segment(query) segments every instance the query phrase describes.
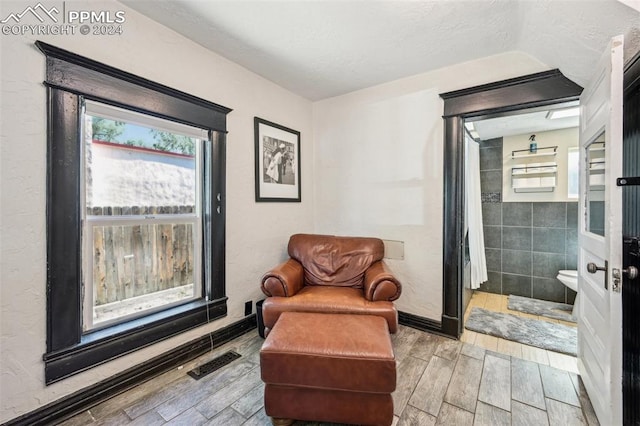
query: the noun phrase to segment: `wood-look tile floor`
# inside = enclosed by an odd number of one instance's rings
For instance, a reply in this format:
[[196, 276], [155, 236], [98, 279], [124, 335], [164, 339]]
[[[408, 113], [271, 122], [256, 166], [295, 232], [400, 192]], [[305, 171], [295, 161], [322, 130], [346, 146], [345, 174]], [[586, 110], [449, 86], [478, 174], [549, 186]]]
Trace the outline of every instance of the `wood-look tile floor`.
[[[392, 338], [397, 362], [397, 388], [394, 394], [394, 425], [577, 425], [592, 425], [598, 423], [579, 376], [563, 368], [562, 363], [553, 366], [548, 354], [543, 362], [536, 362], [521, 356], [510, 355], [512, 350], [498, 343], [480, 344], [454, 340], [402, 326]], [[172, 370], [63, 422], [63, 426], [86, 425], [271, 425], [263, 406], [263, 387], [259, 373], [259, 350], [263, 341], [254, 330], [179, 368]], [[243, 356], [225, 367], [196, 382], [185, 372], [229, 350], [234, 350]], [[296, 425], [314, 425], [318, 423], [297, 422]]]

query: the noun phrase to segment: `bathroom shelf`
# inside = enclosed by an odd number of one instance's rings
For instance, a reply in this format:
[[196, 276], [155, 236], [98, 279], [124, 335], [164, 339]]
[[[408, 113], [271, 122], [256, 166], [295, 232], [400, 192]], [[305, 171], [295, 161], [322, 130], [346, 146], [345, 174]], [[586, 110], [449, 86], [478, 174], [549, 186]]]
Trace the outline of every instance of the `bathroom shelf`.
[[517, 164], [512, 167], [511, 174], [511, 185], [514, 192], [519, 193], [546, 192], [553, 192], [557, 184], [557, 176], [558, 168], [556, 162], [535, 163], [527, 162], [534, 158], [547, 157], [556, 157], [558, 146], [550, 146], [548, 147], [539, 147], [533, 152], [529, 149], [515, 150], [511, 152], [511, 160], [522, 160], [522, 164]]
[[556, 156], [557, 154], [557, 150], [558, 146], [551, 146], [549, 147], [543, 147], [537, 148], [536, 152], [531, 152], [529, 149], [517, 150], [512, 151], [511, 156], [512, 159], [539, 157]]
[[557, 163], [531, 163], [529, 164], [523, 164], [512, 167], [511, 179], [512, 181], [512, 188], [516, 193], [547, 192], [553, 192], [557, 184]]
[[524, 193], [547, 192], [553, 192], [556, 186], [554, 177], [553, 181], [548, 184], [542, 184], [539, 182], [531, 183], [533, 184], [527, 183], [513, 183], [513, 189], [515, 193]]
[[514, 166], [512, 169], [512, 176], [517, 175], [550, 174], [557, 174], [557, 164], [554, 163], [550, 164], [533, 164], [526, 164]]

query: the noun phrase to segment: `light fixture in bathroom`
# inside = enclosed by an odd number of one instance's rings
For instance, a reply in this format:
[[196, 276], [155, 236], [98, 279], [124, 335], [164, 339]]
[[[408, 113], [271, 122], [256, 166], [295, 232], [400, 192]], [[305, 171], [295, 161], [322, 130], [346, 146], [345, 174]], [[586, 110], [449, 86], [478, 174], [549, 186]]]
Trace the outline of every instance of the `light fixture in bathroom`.
[[564, 118], [575, 117], [579, 115], [579, 107], [571, 107], [573, 108], [558, 109], [549, 111], [546, 117], [548, 119], [557, 119]]

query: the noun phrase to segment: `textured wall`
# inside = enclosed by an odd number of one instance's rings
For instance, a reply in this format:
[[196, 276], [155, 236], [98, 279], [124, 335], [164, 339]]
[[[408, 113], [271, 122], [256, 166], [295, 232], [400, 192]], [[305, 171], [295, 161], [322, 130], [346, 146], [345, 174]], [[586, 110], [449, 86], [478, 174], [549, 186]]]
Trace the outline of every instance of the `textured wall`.
[[[33, 44], [36, 38], [28, 36], [0, 35], [1, 60], [0, 221], [1, 248], [0, 325], [0, 396], [2, 400], [0, 423], [35, 409], [214, 330], [243, 318], [245, 301], [262, 299], [258, 280], [268, 268], [285, 258], [287, 238], [291, 233], [313, 231], [311, 103], [211, 52], [116, 2], [67, 2], [65, 6], [79, 10], [126, 10], [126, 20], [122, 36], [61, 35], [37, 37], [46, 42], [152, 80], [234, 109], [228, 116], [227, 161], [227, 203], [226, 284], [229, 312], [227, 317], [46, 387], [42, 355], [45, 351], [46, 277], [46, 229], [45, 225], [46, 165], [46, 135], [45, 58]], [[302, 203], [254, 203], [254, 153], [253, 120], [255, 115], [300, 131], [302, 148]], [[4, 2], [0, 2], [0, 16], [32, 6], [34, 2]]]
[[91, 175], [91, 189], [87, 188], [87, 207], [118, 206], [144, 206], [195, 205], [195, 168], [196, 162], [193, 157], [180, 157], [161, 152], [152, 152], [136, 150], [122, 145], [108, 145], [93, 142], [91, 146], [91, 166], [86, 169]]
[[545, 66], [529, 56], [518, 53], [507, 53], [457, 65], [399, 80], [323, 101], [314, 103], [314, 137], [316, 179], [315, 194], [316, 226], [319, 232], [378, 236], [385, 239], [404, 241], [404, 260], [388, 260], [390, 266], [403, 283], [403, 294], [396, 303], [400, 310], [440, 321], [442, 309], [442, 252], [443, 130], [442, 121], [443, 105], [439, 93], [545, 70]]

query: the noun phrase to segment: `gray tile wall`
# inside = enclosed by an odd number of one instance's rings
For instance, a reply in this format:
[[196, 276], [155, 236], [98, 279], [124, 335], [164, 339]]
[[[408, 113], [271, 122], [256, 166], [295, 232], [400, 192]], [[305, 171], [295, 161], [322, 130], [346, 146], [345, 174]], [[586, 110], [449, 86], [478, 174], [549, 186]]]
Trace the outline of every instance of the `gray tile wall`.
[[481, 290], [501, 294], [513, 294], [540, 299], [568, 303], [573, 303], [576, 294], [555, 278], [560, 269], [577, 269], [577, 234], [578, 202], [531, 202], [503, 203], [501, 194], [502, 188], [502, 138], [482, 141], [480, 148], [480, 165], [485, 247], [489, 280], [481, 285]]

